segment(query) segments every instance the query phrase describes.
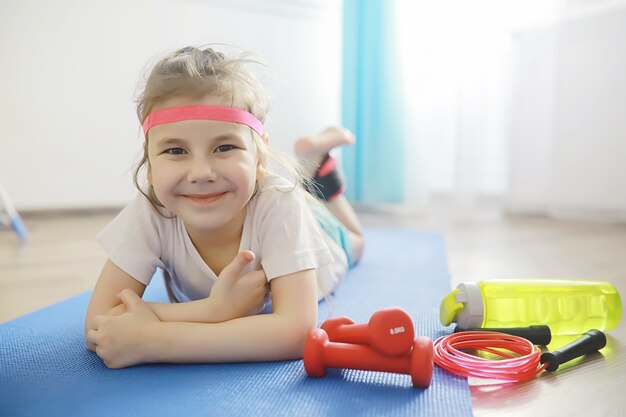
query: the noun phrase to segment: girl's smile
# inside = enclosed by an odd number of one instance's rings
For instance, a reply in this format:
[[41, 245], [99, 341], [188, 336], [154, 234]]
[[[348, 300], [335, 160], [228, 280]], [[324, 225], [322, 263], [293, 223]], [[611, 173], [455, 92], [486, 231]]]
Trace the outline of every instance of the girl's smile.
[[227, 192], [222, 192], [220, 193], [207, 194], [181, 195], [181, 196], [186, 199], [199, 206], [207, 206], [211, 205], [216, 202], [220, 201], [221, 199], [227, 195]]

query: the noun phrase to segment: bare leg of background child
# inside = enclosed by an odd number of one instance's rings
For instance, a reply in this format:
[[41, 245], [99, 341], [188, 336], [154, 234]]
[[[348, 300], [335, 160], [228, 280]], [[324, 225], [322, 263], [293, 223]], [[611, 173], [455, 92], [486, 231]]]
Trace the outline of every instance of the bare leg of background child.
[[[325, 129], [316, 136], [310, 137], [303, 137], [298, 140], [295, 145], [295, 152], [298, 158], [312, 163], [304, 163], [305, 169], [309, 170], [309, 174], [313, 177], [324, 157], [334, 148], [338, 146], [354, 144], [355, 138], [352, 132], [344, 128], [333, 126]], [[329, 202], [325, 201], [325, 205], [328, 209], [346, 228], [349, 231], [353, 250], [353, 255], [355, 263], [360, 259], [364, 245], [364, 240], [362, 227], [354, 210], [344, 195], [339, 195]]]

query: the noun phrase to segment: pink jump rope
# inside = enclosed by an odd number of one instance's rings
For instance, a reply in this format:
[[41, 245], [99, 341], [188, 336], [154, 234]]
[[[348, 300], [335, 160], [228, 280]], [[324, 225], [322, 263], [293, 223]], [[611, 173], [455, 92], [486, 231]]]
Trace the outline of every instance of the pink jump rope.
[[[541, 352], [538, 347], [533, 344], [533, 335], [526, 338], [505, 333], [513, 329], [491, 329], [499, 331], [488, 331], [477, 329], [470, 331], [463, 331], [438, 338], [434, 344], [435, 353], [434, 357], [435, 363], [450, 372], [463, 376], [469, 376], [499, 380], [507, 382], [517, 382], [531, 379], [545, 369], [551, 372], [557, 370], [559, 365], [586, 354], [595, 352], [603, 348], [606, 344], [606, 337], [603, 332], [593, 329], [586, 332], [579, 338], [573, 342], [553, 352]], [[461, 349], [472, 349], [490, 353], [505, 359], [493, 360], [465, 353]], [[548, 340], [539, 344], [548, 344], [550, 339], [548, 326], [530, 326], [548, 330]], [[518, 356], [507, 353], [506, 351], [515, 352]]]
[[[499, 331], [488, 331], [481, 329], [460, 332], [440, 337], [433, 344], [429, 338], [421, 336], [414, 339], [413, 324], [409, 315], [401, 308], [393, 307], [376, 311], [367, 324], [356, 324], [345, 316], [326, 320], [319, 329], [314, 329], [309, 333], [304, 352], [304, 367], [310, 377], [324, 376], [327, 368], [342, 368], [403, 373], [410, 375], [414, 387], [426, 388], [430, 385], [434, 363], [449, 372], [466, 377], [470, 376], [512, 382], [524, 381], [532, 378], [543, 370], [554, 371], [562, 364], [585, 354], [594, 352], [606, 346], [606, 337], [601, 331], [591, 330], [575, 341], [554, 352], [542, 352], [532, 343], [548, 344], [550, 339], [549, 328], [545, 326], [532, 326], [526, 329], [491, 329]], [[485, 358], [468, 353], [463, 350], [476, 350], [485, 352], [504, 358], [497, 360]], [[532, 340], [504, 332], [508, 331], [522, 334]]]

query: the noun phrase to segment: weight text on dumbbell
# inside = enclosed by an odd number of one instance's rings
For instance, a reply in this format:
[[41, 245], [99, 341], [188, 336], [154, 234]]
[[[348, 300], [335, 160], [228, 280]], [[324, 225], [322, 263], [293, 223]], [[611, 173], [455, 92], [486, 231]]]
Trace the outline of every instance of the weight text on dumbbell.
[[399, 333], [403, 333], [406, 331], [404, 327], [405, 326], [399, 326], [401, 327], [397, 327], [389, 329], [389, 333], [392, 335], [399, 334]]

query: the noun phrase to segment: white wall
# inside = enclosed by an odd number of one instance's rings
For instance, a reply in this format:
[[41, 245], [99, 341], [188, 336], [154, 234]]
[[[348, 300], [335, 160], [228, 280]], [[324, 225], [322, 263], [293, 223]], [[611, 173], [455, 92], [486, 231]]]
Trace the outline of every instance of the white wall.
[[511, 180], [507, 206], [513, 211], [547, 213], [561, 217], [609, 221], [626, 221], [626, 3], [606, 10], [596, 10], [592, 13], [566, 17], [560, 22], [547, 28], [520, 33], [514, 40], [515, 61], [510, 158]]
[[123, 205], [133, 193], [130, 171], [140, 149], [142, 139], [132, 100], [146, 64], [174, 48], [205, 43], [224, 43], [255, 52], [267, 62], [273, 73], [262, 74], [273, 95], [273, 105], [266, 127], [273, 145], [290, 153], [293, 140], [300, 135], [313, 133], [328, 124], [340, 122], [341, 3], [333, 0], [207, 0], [203, 1], [145, 0], [128, 1], [60, 0], [8, 0], [0, 4], [0, 50], [3, 56], [0, 72], [0, 178], [18, 209], [79, 208]]

